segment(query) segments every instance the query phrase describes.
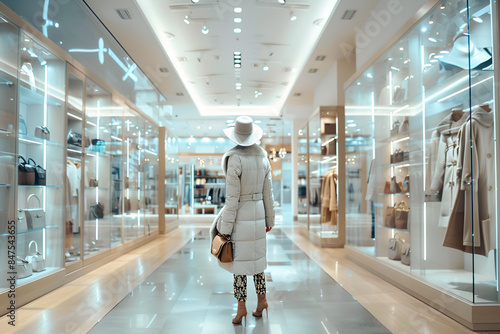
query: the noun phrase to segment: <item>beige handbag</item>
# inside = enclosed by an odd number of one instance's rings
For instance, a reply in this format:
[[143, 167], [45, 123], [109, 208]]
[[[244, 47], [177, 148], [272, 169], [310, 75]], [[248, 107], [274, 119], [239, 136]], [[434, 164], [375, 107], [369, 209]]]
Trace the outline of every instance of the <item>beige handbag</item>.
[[211, 253], [222, 262], [225, 263], [233, 262], [232, 243], [223, 235], [218, 232], [214, 239], [212, 240]]
[[410, 265], [410, 260], [411, 248], [409, 243], [403, 242], [401, 245], [401, 262], [406, 265]]
[[395, 210], [395, 227], [399, 229], [408, 229], [408, 224], [409, 212], [410, 210], [407, 204], [403, 201], [398, 204], [398, 205]]
[[384, 226], [394, 228], [395, 226], [395, 215], [396, 205], [392, 206], [388, 206], [386, 207], [386, 211], [384, 219]]
[[396, 233], [394, 237], [390, 239], [389, 238], [388, 251], [388, 258], [394, 260], [400, 260], [401, 258], [401, 247], [402, 241], [397, 233]]

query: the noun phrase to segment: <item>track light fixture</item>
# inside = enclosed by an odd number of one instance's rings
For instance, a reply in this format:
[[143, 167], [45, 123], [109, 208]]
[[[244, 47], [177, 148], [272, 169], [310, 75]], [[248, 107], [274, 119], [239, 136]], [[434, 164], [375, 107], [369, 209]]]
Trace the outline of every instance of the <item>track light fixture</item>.
[[297, 18], [297, 17], [293, 12], [293, 10], [290, 14], [290, 21], [292, 21], [292, 22], [296, 20]]
[[209, 30], [207, 26], [203, 26], [202, 30], [200, 31], [205, 35], [209, 33]]
[[184, 18], [184, 22], [187, 24], [190, 24], [190, 16], [188, 15], [187, 14]]

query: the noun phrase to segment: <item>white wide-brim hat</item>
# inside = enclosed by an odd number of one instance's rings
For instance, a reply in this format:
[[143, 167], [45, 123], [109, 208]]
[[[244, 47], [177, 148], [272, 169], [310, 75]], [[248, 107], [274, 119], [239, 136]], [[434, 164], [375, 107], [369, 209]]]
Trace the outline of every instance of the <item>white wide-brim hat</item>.
[[441, 60], [442, 62], [457, 66], [463, 69], [469, 69], [469, 57], [470, 59], [470, 68], [473, 69], [490, 60], [491, 60], [491, 55], [487, 53], [484, 49], [477, 48], [474, 44], [473, 41], [469, 40], [467, 35], [463, 33], [460, 33], [455, 36], [453, 46], [449, 53], [445, 55]]
[[245, 116], [240, 116], [236, 118], [235, 125], [232, 127], [227, 128], [223, 130], [226, 136], [233, 142], [241, 146], [250, 146], [258, 142], [261, 138], [263, 134], [263, 130], [257, 125], [253, 124], [252, 118]]

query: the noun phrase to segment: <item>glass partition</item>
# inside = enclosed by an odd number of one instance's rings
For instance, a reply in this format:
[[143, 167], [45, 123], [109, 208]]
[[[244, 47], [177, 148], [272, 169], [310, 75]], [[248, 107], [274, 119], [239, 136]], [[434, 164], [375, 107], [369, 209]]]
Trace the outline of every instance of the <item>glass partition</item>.
[[113, 126], [109, 119], [113, 114], [113, 106], [111, 94], [87, 78], [86, 82], [85, 117], [85, 139], [89, 141], [89, 145], [85, 147], [84, 191], [85, 197], [84, 209], [85, 223], [84, 254], [86, 258], [111, 247], [111, 228], [113, 221], [111, 202], [111, 192], [112, 182], [111, 165], [112, 155], [107, 152], [105, 143], [110, 143], [112, 139]]
[[179, 173], [180, 168], [179, 165], [178, 139], [169, 132], [167, 132], [165, 146], [166, 144], [165, 171], [165, 209], [166, 221], [171, 221], [177, 219], [181, 205], [181, 197], [179, 194], [181, 180]]
[[301, 218], [307, 219], [308, 208], [307, 199], [308, 162], [308, 152], [307, 129], [307, 125], [298, 131], [298, 154], [299, 158], [298, 167], [298, 215], [299, 220], [303, 220]]
[[125, 242], [130, 241], [140, 236], [144, 235], [144, 220], [141, 201], [143, 196], [142, 186], [144, 182], [142, 168], [142, 161], [141, 138], [144, 133], [144, 121], [131, 110], [127, 110], [124, 119], [124, 136], [125, 146], [124, 177], [124, 232]]
[[146, 234], [154, 230], [158, 230], [158, 191], [157, 187], [158, 181], [158, 147], [159, 131], [157, 127], [146, 120], [145, 125], [145, 132], [143, 138], [143, 145], [141, 146], [143, 149], [144, 163], [143, 167], [144, 177], [144, 202], [143, 200], [146, 228]]
[[321, 235], [321, 189], [322, 171], [323, 173], [321, 162], [321, 122], [319, 112], [308, 123], [308, 135], [309, 169], [309, 231], [320, 237]]
[[21, 31], [20, 39], [18, 95], [19, 99], [18, 147], [19, 161], [25, 170], [34, 169], [34, 173], [22, 172], [18, 174], [17, 201], [18, 217], [17, 256], [28, 262], [33, 254], [40, 253], [44, 259], [46, 268], [41, 270], [35, 266], [35, 271], [27, 277], [18, 279], [18, 284], [41, 278], [52, 273], [62, 267], [62, 248], [61, 239], [64, 217], [64, 177], [63, 179], [65, 164], [64, 160], [65, 122], [64, 112], [65, 104], [65, 78], [66, 64], [30, 36]]
[[493, 43], [490, 1], [441, 2], [346, 89], [346, 115], [356, 126], [349, 130], [346, 157], [349, 166], [346, 170], [347, 184], [359, 170], [362, 184], [367, 181], [366, 187], [353, 188], [354, 200], [358, 205], [348, 205], [348, 243], [375, 256], [384, 263], [417, 276], [463, 299], [476, 303], [499, 302], [497, 245], [498, 223], [496, 218], [497, 176], [495, 137], [494, 86], [492, 61]]

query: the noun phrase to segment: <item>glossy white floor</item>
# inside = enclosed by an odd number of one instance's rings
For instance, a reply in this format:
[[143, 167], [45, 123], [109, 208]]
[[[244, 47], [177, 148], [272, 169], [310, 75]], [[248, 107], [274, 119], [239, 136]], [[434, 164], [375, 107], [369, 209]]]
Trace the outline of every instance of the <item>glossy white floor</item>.
[[[36, 300], [18, 311], [16, 328], [8, 327], [6, 318], [0, 319], [0, 333], [190, 333], [243, 333], [243, 327], [230, 325], [236, 304], [232, 294], [232, 276], [222, 271], [214, 261], [209, 261], [206, 233], [209, 223], [200, 221], [194, 224], [183, 224], [179, 228]], [[253, 333], [473, 333], [461, 325], [363, 269], [345, 258], [343, 249], [320, 249], [302, 236], [300, 225], [281, 225], [269, 235], [268, 298], [270, 302], [269, 318], [255, 319], [249, 314], [246, 332]], [[248, 310], [252, 310], [256, 304], [252, 279], [249, 279], [249, 293]]]

